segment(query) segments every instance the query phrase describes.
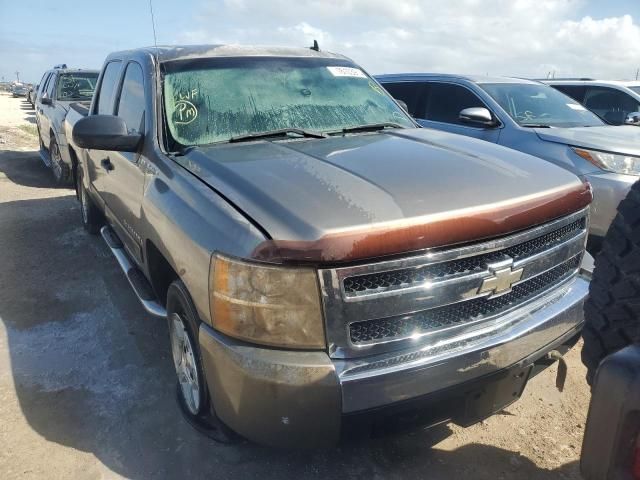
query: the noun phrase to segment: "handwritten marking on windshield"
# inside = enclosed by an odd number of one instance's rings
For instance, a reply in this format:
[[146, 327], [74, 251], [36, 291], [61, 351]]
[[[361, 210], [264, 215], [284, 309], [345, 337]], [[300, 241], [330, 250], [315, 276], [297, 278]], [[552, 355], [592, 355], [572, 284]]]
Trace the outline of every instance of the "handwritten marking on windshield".
[[198, 111], [194, 104], [189, 101], [184, 99], [175, 102], [174, 124], [186, 125], [191, 123], [196, 119], [198, 115]]

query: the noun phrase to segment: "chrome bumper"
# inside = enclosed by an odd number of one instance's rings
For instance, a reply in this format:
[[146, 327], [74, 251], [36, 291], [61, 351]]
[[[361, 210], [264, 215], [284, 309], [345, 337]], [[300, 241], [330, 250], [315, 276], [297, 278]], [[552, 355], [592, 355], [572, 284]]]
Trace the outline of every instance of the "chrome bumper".
[[201, 325], [199, 337], [206, 379], [217, 415], [230, 427], [250, 440], [277, 446], [329, 446], [339, 440], [343, 415], [385, 406], [445, 389], [517, 365], [524, 367], [535, 362], [579, 333], [583, 322], [583, 304], [588, 292], [587, 271], [558, 290], [505, 319], [503, 330], [466, 346], [463, 341], [444, 353], [438, 353], [439, 345], [372, 357], [359, 361], [331, 360], [325, 352], [301, 352], [262, 348], [241, 343], [219, 334], [205, 324]]
[[585, 175], [584, 178], [590, 182], [593, 188], [594, 198], [590, 208], [591, 215], [590, 230], [590, 234], [595, 236], [604, 237], [610, 225], [616, 216], [619, 203], [625, 198], [631, 186], [638, 180], [637, 176], [626, 175], [608, 172], [598, 172]]
[[462, 338], [453, 339], [449, 342], [357, 360], [334, 360], [342, 394], [342, 413], [350, 413], [395, 403], [442, 390], [514, 365], [519, 362], [532, 363], [560, 345], [580, 331], [583, 323], [583, 305], [588, 293], [588, 281], [581, 277], [576, 277], [562, 288], [532, 304], [501, 319], [503, 326], [498, 332], [492, 327], [492, 334], [478, 341], [478, 333], [474, 333], [473, 342], [469, 342]]

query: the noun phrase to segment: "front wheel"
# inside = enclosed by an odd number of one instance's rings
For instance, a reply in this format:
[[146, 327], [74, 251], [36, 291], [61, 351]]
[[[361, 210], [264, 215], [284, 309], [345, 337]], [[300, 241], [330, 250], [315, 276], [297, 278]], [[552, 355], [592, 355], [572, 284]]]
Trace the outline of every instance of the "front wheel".
[[67, 186], [71, 181], [71, 170], [67, 164], [62, 159], [59, 147], [55, 139], [52, 134], [52, 137], [49, 150], [51, 163], [51, 167], [56, 183], [60, 186]]
[[81, 171], [78, 171], [76, 176], [78, 200], [80, 201], [81, 217], [84, 228], [90, 233], [94, 235], [98, 233], [103, 224], [103, 218], [102, 214], [96, 206], [88, 194], [83, 184]]

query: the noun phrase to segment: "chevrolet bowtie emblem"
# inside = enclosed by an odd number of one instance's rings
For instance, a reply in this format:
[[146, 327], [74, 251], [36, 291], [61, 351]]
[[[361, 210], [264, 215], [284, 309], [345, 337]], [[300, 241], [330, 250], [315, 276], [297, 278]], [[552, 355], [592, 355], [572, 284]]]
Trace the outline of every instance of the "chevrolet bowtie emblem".
[[493, 275], [484, 279], [477, 293], [479, 294], [490, 292], [490, 298], [511, 292], [513, 284], [517, 282], [522, 278], [523, 272], [523, 267], [513, 271], [513, 259], [486, 265], [492, 274]]

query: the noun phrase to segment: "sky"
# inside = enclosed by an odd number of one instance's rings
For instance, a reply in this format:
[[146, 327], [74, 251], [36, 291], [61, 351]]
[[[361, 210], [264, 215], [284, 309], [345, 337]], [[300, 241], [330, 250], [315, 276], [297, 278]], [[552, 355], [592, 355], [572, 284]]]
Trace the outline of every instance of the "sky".
[[[291, 46], [310, 46], [315, 38], [323, 49], [347, 55], [371, 73], [414, 72], [435, 72], [536, 77], [588, 76], [609, 79], [634, 79], [640, 66], [640, 0], [208, 0], [152, 0], [158, 44], [230, 43]], [[151, 45], [154, 41], [148, 0], [81, 0], [32, 1], [0, 0], [0, 79], [14, 80], [19, 70], [21, 80], [37, 83], [46, 69], [60, 63], [79, 68], [100, 68], [106, 55], [112, 51]]]

